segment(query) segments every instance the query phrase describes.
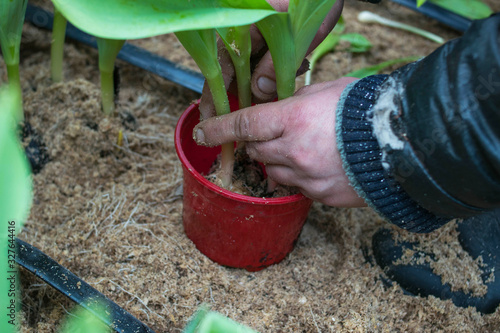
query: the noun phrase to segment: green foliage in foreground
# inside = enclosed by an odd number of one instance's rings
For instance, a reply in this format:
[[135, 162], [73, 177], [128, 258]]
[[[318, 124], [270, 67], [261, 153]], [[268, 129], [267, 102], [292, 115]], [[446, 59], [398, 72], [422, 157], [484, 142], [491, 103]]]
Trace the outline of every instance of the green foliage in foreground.
[[54, 4], [67, 20], [80, 29], [94, 36], [103, 38], [127, 40], [154, 36], [178, 31], [195, 30], [251, 24], [275, 12], [267, 3], [267, 8], [260, 8], [262, 1], [246, 0], [191, 0], [187, 1], [171, 0], [143, 0], [139, 1], [133, 0], [53, 0]]
[[295, 80], [296, 72], [299, 68], [306, 54], [315, 35], [326, 16], [337, 0], [308, 1], [292, 0], [289, 4], [288, 12], [275, 14], [265, 18], [255, 23], [267, 42], [273, 61], [276, 73], [276, 79], [278, 98], [283, 99], [292, 96], [295, 91]]
[[[19, 73], [19, 55], [22, 31], [28, 0], [0, 0], [0, 46], [5, 63], [7, 68], [8, 80], [11, 86], [18, 90], [20, 95], [21, 91]], [[19, 103], [22, 103], [19, 98]]]
[[[59, 332], [64, 333], [108, 333], [112, 331], [109, 327], [103, 324], [102, 321], [95, 316], [89, 311], [81, 307], [77, 307], [77, 309], [72, 315], [67, 317], [65, 322]], [[104, 307], [97, 305], [92, 310], [96, 312], [103, 313], [104, 311]]]
[[248, 327], [238, 323], [218, 313], [213, 311], [209, 311], [206, 306], [202, 306], [184, 330], [183, 333], [253, 333], [257, 333], [257, 332]]
[[355, 33], [344, 33], [345, 27], [345, 23], [342, 16], [333, 30], [318, 46], [312, 53], [309, 60], [310, 64], [310, 70], [306, 73], [305, 82], [306, 85], [311, 84], [311, 76], [317, 62], [320, 59], [325, 55], [335, 50], [340, 41], [344, 40], [350, 44], [345, 50], [345, 51], [353, 53], [360, 53], [369, 51], [372, 47], [371, 42], [362, 35]]
[[21, 100], [20, 91], [15, 87], [9, 86], [0, 88], [0, 306], [3, 315], [0, 321], [0, 332], [5, 333], [15, 332], [19, 324], [18, 320], [19, 294], [17, 265], [14, 260], [17, 254], [15, 239], [28, 215], [32, 199], [32, 189], [31, 172], [18, 136], [17, 126], [22, 119]]
[[350, 72], [344, 76], [351, 77], [355, 77], [360, 79], [368, 76], [378, 74], [385, 69], [391, 66], [399, 64], [404, 64], [415, 61], [421, 59], [421, 57], [413, 56], [415, 57], [410, 57], [394, 59], [387, 61], [383, 62], [379, 64], [367, 67], [357, 70]]
[[450, 11], [470, 19], [480, 19], [485, 18], [490, 16], [493, 12], [489, 6], [480, 0], [417, 0], [417, 5], [418, 7], [422, 5], [427, 1], [435, 4]]

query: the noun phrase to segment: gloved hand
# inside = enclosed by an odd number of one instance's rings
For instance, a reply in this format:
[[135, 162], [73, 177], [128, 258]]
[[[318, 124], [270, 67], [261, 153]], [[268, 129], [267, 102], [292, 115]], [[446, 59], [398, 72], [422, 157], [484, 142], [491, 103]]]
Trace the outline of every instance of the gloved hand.
[[[418, 244], [399, 240], [389, 229], [382, 228], [375, 233], [372, 239], [372, 244], [374, 256], [378, 265], [382, 268], [389, 279], [399, 284], [403, 290], [410, 294], [425, 297], [431, 295], [445, 300], [450, 298], [457, 307], [475, 307], [479, 312], [487, 314], [495, 312], [500, 302], [500, 281], [499, 277], [500, 259], [500, 210], [498, 209], [466, 219], [459, 223], [457, 228], [459, 232], [458, 239], [463, 249], [475, 260], [482, 255], [481, 276], [484, 284], [487, 288], [486, 294], [481, 297], [474, 296], [461, 290], [454, 291], [448, 283], [443, 284], [440, 276], [435, 273], [428, 262], [420, 263], [423, 257], [428, 257], [433, 261], [438, 261], [432, 255], [418, 250]], [[397, 263], [409, 249], [417, 263], [403, 264]]]

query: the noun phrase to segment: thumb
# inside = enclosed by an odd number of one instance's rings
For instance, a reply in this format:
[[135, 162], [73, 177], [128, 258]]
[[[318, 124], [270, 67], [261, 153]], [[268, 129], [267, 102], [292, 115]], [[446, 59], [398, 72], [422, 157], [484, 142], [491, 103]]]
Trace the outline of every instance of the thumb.
[[[271, 55], [269, 51], [267, 51], [258, 64], [255, 69], [252, 76], [251, 87], [256, 103], [268, 102], [274, 100], [277, 96], [276, 75]], [[305, 58], [297, 71], [296, 75], [301, 75], [309, 70], [309, 61]]]
[[276, 98], [277, 93], [276, 86], [276, 77], [273, 63], [271, 55], [269, 51], [267, 51], [258, 64], [255, 69], [252, 76], [251, 86], [252, 92], [257, 103], [267, 102], [271, 101]]

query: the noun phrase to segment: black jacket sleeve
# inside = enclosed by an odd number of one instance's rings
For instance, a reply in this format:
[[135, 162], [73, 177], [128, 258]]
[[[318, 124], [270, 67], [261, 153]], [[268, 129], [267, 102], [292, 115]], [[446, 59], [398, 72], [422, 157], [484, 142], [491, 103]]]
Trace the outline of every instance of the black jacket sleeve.
[[[344, 166], [354, 186], [370, 205], [395, 224], [414, 231], [429, 231], [438, 227], [451, 218], [473, 216], [500, 206], [500, 13], [487, 19], [476, 21], [462, 37], [449, 42], [424, 59], [401, 68], [387, 77], [370, 77], [359, 81], [345, 93], [338, 133]], [[378, 144], [369, 157], [361, 150], [351, 152], [353, 142], [371, 142], [375, 140]], [[370, 133], [370, 137], [353, 139], [353, 133], [358, 133], [356, 126], [369, 126], [364, 129]]]

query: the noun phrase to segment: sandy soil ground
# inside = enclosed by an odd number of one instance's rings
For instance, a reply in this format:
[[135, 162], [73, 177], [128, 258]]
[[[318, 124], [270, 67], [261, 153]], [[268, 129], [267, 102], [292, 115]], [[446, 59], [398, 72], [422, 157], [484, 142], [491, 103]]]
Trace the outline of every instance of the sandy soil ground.
[[[99, 79], [96, 50], [70, 41], [65, 46], [65, 82], [52, 85], [49, 76], [50, 34], [26, 24], [24, 30], [21, 58], [21, 74], [26, 118], [45, 143], [50, 161], [34, 178], [34, 201], [30, 217], [19, 237], [42, 250], [158, 332], [179, 332], [202, 303], [208, 303], [212, 309], [262, 332], [499, 332], [500, 310], [490, 315], [482, 315], [473, 308], [462, 308], [433, 297], [424, 298], [405, 295], [397, 284], [389, 287], [383, 283], [384, 272], [371, 260], [371, 235], [386, 224], [370, 209], [338, 209], [315, 203], [293, 252], [281, 263], [255, 273], [219, 266], [202, 255], [184, 234], [182, 224], [182, 171], [173, 146], [173, 133], [179, 114], [200, 95], [119, 61], [122, 81], [116, 117], [105, 118], [100, 110]], [[387, 17], [421, 27], [449, 39], [459, 37], [458, 33], [418, 14], [386, 1], [377, 6], [352, 0], [347, 0], [344, 14], [347, 32], [357, 32], [366, 36], [374, 45], [370, 52], [355, 55], [343, 51], [344, 45], [320, 61], [313, 75], [313, 82], [334, 80], [355, 69], [392, 59], [410, 56], [426, 56], [439, 46], [421, 37], [382, 26], [361, 24], [355, 19], [358, 11], [369, 9]], [[74, 305], [36, 278], [22, 271], [22, 332], [55, 332]], [[456, 224], [452, 223], [428, 235], [414, 236], [400, 232], [402, 237], [415, 237], [426, 246], [442, 249], [439, 269], [453, 277], [450, 282], [459, 286], [469, 284], [472, 289], [480, 270], [460, 247], [457, 240]], [[191, 68], [197, 68], [173, 35], [169, 35], [133, 42], [152, 51]], [[116, 146], [119, 130], [124, 132], [124, 146]], [[0, 58], [0, 78], [5, 81], [6, 74]], [[496, 0], [488, 3], [498, 12], [500, 5]], [[470, 276], [462, 282], [459, 276]]]

